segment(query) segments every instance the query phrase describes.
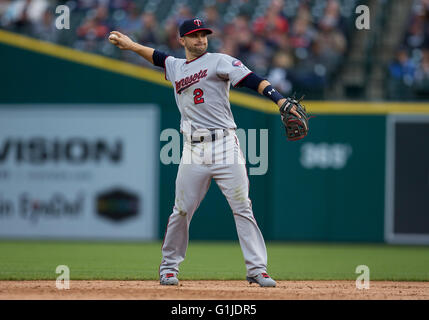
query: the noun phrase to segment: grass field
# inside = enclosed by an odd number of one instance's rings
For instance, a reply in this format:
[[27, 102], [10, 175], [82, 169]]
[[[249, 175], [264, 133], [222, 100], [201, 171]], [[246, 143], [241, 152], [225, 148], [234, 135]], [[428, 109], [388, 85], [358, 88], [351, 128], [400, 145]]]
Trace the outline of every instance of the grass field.
[[[30, 241], [9, 241], [1, 240], [0, 245], [0, 280], [50, 280], [58, 277], [55, 271], [58, 265], [67, 265], [70, 269], [70, 279], [85, 280], [158, 280], [158, 269], [161, 258], [161, 242], [137, 243], [86, 242]], [[361, 244], [321, 244], [268, 242], [268, 271], [273, 278], [280, 280], [355, 280], [358, 276], [355, 272], [357, 265], [365, 265], [370, 268], [370, 280], [417, 281], [429, 281], [429, 246], [402, 246]], [[197, 279], [242, 280], [246, 276], [244, 261], [238, 242], [203, 242], [191, 241], [186, 259], [181, 265], [179, 278], [184, 280]]]

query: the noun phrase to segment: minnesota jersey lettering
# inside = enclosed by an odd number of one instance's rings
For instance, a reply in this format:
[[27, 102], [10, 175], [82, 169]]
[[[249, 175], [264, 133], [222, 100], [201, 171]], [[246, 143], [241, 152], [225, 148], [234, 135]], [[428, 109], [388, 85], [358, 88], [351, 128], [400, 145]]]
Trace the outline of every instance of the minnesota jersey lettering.
[[196, 83], [198, 83], [200, 79], [206, 77], [207, 75], [207, 69], [203, 70], [199, 70], [201, 71], [199, 73], [195, 73], [194, 75], [183, 78], [179, 81], [175, 81], [176, 91], [179, 95], [185, 89], [191, 86]]

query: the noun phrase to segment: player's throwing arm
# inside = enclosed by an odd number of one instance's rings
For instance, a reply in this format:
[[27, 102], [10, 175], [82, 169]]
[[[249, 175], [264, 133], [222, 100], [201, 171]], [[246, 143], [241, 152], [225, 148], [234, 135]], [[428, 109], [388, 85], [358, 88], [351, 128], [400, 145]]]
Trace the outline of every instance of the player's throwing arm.
[[154, 63], [153, 58], [154, 49], [137, 43], [133, 41], [127, 36], [117, 31], [111, 31], [109, 37], [109, 41], [120, 49], [123, 50], [130, 50], [138, 54], [148, 61], [153, 64]]

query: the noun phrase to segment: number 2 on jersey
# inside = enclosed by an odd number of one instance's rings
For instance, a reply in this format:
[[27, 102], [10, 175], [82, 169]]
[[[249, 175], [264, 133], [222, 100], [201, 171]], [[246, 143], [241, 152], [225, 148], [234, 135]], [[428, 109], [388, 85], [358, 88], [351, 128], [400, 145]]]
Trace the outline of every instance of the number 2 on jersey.
[[204, 98], [202, 97], [203, 95], [204, 94], [202, 89], [198, 88], [193, 91], [194, 97], [194, 103], [197, 104], [204, 103]]

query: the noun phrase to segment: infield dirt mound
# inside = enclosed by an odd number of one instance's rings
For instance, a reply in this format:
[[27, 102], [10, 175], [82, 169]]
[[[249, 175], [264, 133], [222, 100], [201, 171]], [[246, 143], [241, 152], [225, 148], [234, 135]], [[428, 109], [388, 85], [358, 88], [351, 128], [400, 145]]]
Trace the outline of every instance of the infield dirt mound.
[[55, 280], [49, 281], [0, 281], [0, 300], [11, 300], [18, 299], [22, 300], [35, 299], [42, 300], [46, 299], [75, 300], [135, 299], [146, 300], [275, 300], [295, 300], [305, 299], [310, 300], [319, 299], [328, 300], [335, 299], [342, 300], [357, 299], [361, 300], [368, 299], [394, 300], [405, 299], [422, 299], [429, 300], [429, 282], [401, 282], [371, 281], [369, 289], [357, 289], [354, 281], [277, 281], [277, 288], [262, 288], [254, 284], [250, 285], [245, 281], [201, 281], [181, 280], [179, 286], [161, 286], [158, 281], [102, 281], [70, 280], [70, 290], [57, 290]]

